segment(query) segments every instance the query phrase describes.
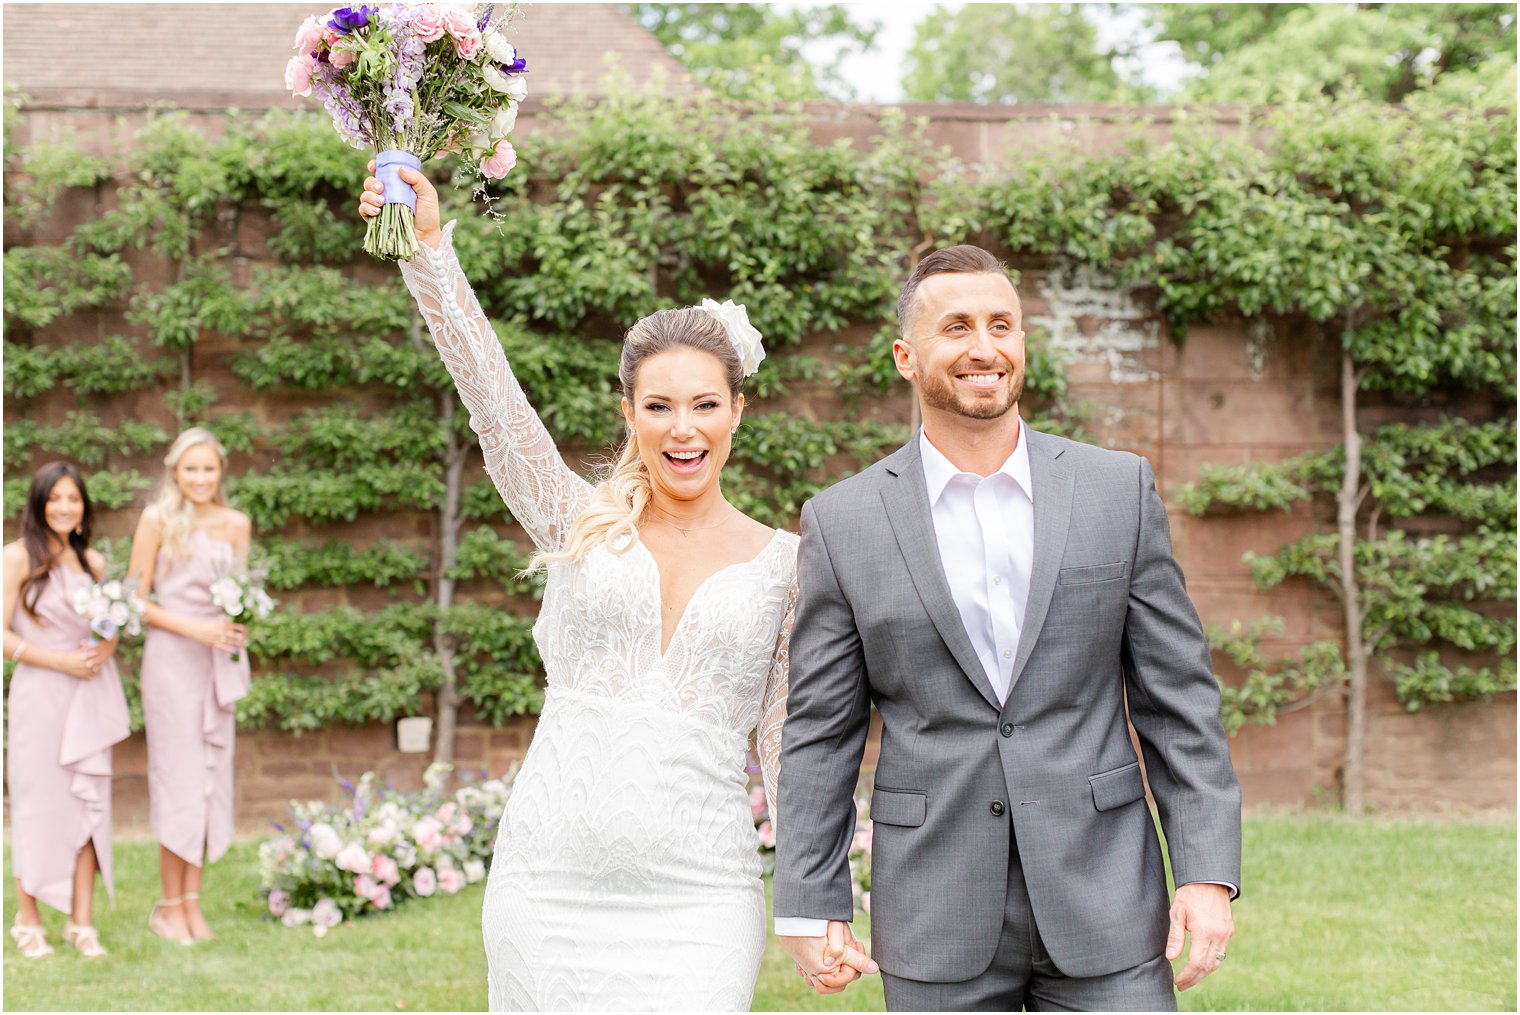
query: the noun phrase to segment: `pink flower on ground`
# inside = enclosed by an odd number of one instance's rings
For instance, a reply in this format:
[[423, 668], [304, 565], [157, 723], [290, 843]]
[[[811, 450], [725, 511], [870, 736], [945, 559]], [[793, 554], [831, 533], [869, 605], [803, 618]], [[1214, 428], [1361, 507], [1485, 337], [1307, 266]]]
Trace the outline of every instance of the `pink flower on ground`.
[[767, 821], [761, 824], [757, 830], [757, 837], [761, 846], [767, 848], [775, 848], [776, 842], [776, 838], [774, 828], [771, 822]]
[[358, 874], [370, 872], [371, 860], [364, 847], [357, 842], [350, 842], [336, 855], [335, 864], [339, 869]]
[[322, 929], [333, 927], [342, 922], [343, 916], [342, 912], [331, 898], [324, 897], [318, 901], [311, 912], [311, 922]]
[[280, 890], [272, 890], [268, 897], [268, 906], [270, 914], [275, 917], [282, 917], [289, 907], [290, 897], [287, 892]]
[[390, 888], [385, 885], [379, 885], [375, 892], [370, 898], [370, 902], [374, 905], [376, 909], [383, 910], [390, 908], [392, 905], [392, 898]]
[[372, 861], [370, 871], [379, 881], [388, 886], [397, 884], [400, 879], [399, 869], [395, 860], [388, 856], [382, 855], [376, 855]]
[[360, 874], [354, 880], [354, 894], [361, 898], [370, 899], [375, 895], [379, 885], [369, 874]]
[[426, 851], [435, 851], [444, 845], [443, 826], [437, 819], [430, 816], [417, 821], [413, 828], [413, 838], [419, 848]]
[[312, 75], [315, 69], [315, 63], [310, 56], [294, 56], [288, 61], [285, 73], [285, 84], [287, 88], [294, 96], [304, 97], [311, 95], [312, 81]]
[[867, 891], [862, 894], [862, 907], [865, 913], [869, 915], [871, 911], [870, 892]]
[[868, 854], [872, 851], [873, 837], [873, 828], [869, 823], [862, 827], [858, 827], [853, 837], [851, 851], [863, 851]]
[[750, 790], [749, 799], [753, 817], [758, 820], [765, 811], [767, 804], [765, 792], [763, 786], [756, 785]]
[[436, 873], [429, 867], [421, 867], [415, 874], [413, 880], [413, 888], [418, 897], [427, 897], [433, 895], [438, 887], [438, 879]]
[[326, 44], [326, 32], [321, 22], [315, 16], [308, 16], [296, 33], [293, 47], [298, 53], [304, 56], [309, 56]]
[[515, 151], [509, 141], [504, 138], [497, 142], [494, 153], [482, 161], [480, 168], [481, 174], [490, 179], [500, 179], [505, 177], [516, 164], [516, 156]]
[[443, 37], [447, 31], [447, 25], [443, 12], [436, 6], [432, 4], [423, 4], [421, 13], [412, 21], [412, 28], [415, 35], [424, 43], [432, 43]]
[[454, 868], [445, 868], [438, 873], [438, 884], [444, 893], [452, 895], [461, 890], [466, 885], [466, 879], [463, 873]]
[[473, 828], [473, 822], [467, 814], [461, 814], [457, 817], [448, 826], [447, 831], [453, 836], [457, 838], [461, 838], [469, 834]]

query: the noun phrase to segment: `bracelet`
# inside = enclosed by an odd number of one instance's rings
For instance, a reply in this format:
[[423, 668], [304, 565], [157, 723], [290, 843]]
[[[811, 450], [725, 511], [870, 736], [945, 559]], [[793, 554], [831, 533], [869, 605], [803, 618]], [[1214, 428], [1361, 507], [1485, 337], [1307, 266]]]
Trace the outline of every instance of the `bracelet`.
[[11, 658], [12, 662], [19, 662], [27, 644], [23, 638], [19, 643]]

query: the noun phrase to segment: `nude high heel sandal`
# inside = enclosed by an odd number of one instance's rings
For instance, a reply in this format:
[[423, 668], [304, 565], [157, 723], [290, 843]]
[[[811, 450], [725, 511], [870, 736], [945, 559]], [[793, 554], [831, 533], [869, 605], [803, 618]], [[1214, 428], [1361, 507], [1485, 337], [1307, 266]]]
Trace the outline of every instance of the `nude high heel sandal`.
[[183, 901], [183, 897], [176, 897], [171, 899], [161, 899], [153, 908], [149, 915], [148, 922], [149, 929], [156, 935], [165, 940], [187, 946], [194, 944], [193, 938], [174, 936], [164, 930], [158, 918], [160, 908], [180, 905]]
[[[208, 926], [208, 931], [206, 937], [195, 937], [192, 930], [192, 940], [199, 941], [207, 941], [216, 940], [216, 934], [210, 931]], [[182, 897], [184, 901], [199, 901], [200, 897], [199, 892], [185, 892]]]
[[98, 930], [90, 925], [78, 925], [66, 920], [62, 934], [64, 942], [72, 946], [85, 958], [97, 958], [107, 956], [108, 952], [101, 944]]
[[17, 923], [10, 930], [10, 935], [24, 958], [37, 959], [53, 954], [53, 948], [47, 943], [44, 926], [21, 924]]

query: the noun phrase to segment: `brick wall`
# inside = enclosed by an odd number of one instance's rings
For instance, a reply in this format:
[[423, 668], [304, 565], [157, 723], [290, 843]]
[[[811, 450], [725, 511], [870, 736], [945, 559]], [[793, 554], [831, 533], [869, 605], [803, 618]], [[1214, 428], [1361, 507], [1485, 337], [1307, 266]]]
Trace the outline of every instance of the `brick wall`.
[[[1026, 316], [1071, 357], [1070, 399], [1086, 404], [1088, 428], [1105, 444], [1150, 456], [1165, 500], [1205, 464], [1273, 460], [1338, 442], [1336, 352], [1292, 332], [1226, 324], [1193, 327], [1182, 344], [1171, 343], [1143, 294], [1126, 292], [1098, 274], [1021, 263]], [[1513, 693], [1492, 704], [1436, 706], [1411, 716], [1398, 705], [1387, 681], [1375, 680], [1368, 739], [1369, 803], [1382, 810], [1515, 812], [1516, 795], [1516, 713]], [[1282, 615], [1286, 630], [1265, 647], [1286, 652], [1313, 640], [1340, 636], [1339, 606], [1327, 594], [1292, 584], [1265, 595], [1256, 591], [1240, 558], [1245, 550], [1272, 551], [1317, 521], [1304, 509], [1282, 514], [1196, 519], [1172, 507], [1173, 537], [1193, 597], [1205, 621]], [[417, 786], [428, 756], [397, 754], [391, 725], [360, 729], [336, 728], [296, 738], [269, 731], [241, 732], [237, 744], [238, 815], [241, 827], [254, 832], [279, 819], [289, 798], [336, 797], [335, 773], [349, 779], [371, 768], [399, 786]], [[1266, 728], [1247, 728], [1231, 744], [1248, 806], [1313, 806], [1334, 801], [1344, 730], [1343, 708], [1333, 696], [1320, 696]], [[1076, 138], [1090, 151], [1112, 147], [1133, 131], [1136, 116], [1149, 115], [1156, 134], [1169, 130], [1171, 110], [1113, 110], [1096, 107], [1025, 107], [997, 110], [969, 106], [909, 107], [910, 114], [931, 116], [929, 136], [973, 165], [993, 165], [1029, 148]], [[124, 162], [131, 134], [144, 121], [143, 103], [131, 95], [91, 96], [39, 93], [18, 138], [76, 136], [96, 150]], [[458, 737], [458, 766], [499, 773], [524, 754], [533, 728], [529, 719], [496, 730], [465, 719]], [[145, 754], [140, 736], [116, 751], [116, 822], [123, 829], [141, 828], [146, 820]], [[817, 140], [868, 144], [878, 110], [818, 103], [810, 108]], [[97, 314], [68, 321], [69, 339], [84, 341], [128, 327], [118, 314]], [[94, 213], [107, 194], [71, 194], [50, 231], [64, 232]], [[264, 257], [257, 217], [245, 217], [226, 239], [251, 258]], [[196, 118], [214, 128], [227, 97], [210, 93], [180, 97]], [[294, 607], [326, 605], [339, 596], [369, 608], [365, 590], [295, 597]], [[197, 348], [197, 375], [231, 385], [215, 371], [222, 349]], [[907, 390], [870, 408], [877, 418], [907, 418]], [[103, 518], [103, 535], [128, 536], [137, 512], [130, 510]], [[261, 417], [279, 418], [298, 408], [275, 394], [252, 407]], [[519, 129], [541, 129], [540, 115], [530, 101]], [[66, 394], [40, 410], [51, 421], [66, 409]], [[157, 415], [162, 408], [147, 403], [121, 407], [124, 412]], [[819, 352], [840, 338], [821, 336], [808, 350]], [[426, 538], [432, 519], [417, 516], [417, 536]], [[148, 460], [135, 464], [151, 476], [157, 468]], [[385, 520], [393, 538], [399, 517]], [[866, 338], [863, 327], [841, 337]]]

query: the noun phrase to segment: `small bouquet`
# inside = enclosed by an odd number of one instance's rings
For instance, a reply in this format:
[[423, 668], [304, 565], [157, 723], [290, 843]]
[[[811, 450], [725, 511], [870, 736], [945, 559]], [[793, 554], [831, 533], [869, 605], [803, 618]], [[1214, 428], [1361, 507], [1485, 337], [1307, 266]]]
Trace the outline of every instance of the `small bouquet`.
[[135, 582], [112, 579], [82, 587], [75, 592], [72, 604], [77, 614], [88, 618], [92, 635], [100, 640], [109, 640], [123, 633], [134, 638], [142, 633], [143, 602], [135, 595]]
[[314, 95], [323, 101], [337, 131], [351, 146], [376, 152], [376, 174], [385, 185], [383, 213], [370, 220], [363, 248], [374, 256], [391, 260], [412, 258], [418, 246], [413, 225], [416, 194], [398, 175], [402, 166], [420, 171], [422, 162], [442, 153], [462, 153], [485, 179], [501, 179], [515, 166], [516, 154], [507, 138], [514, 128], [518, 106], [526, 95], [526, 63], [502, 33], [516, 5], [395, 4], [335, 8], [325, 18], [308, 17], [298, 31], [284, 81], [294, 96]]
[[[210, 592], [213, 603], [233, 622], [245, 624], [267, 618], [274, 610], [276, 603], [266, 592], [264, 586], [264, 576], [247, 571], [240, 571], [217, 578], [210, 586]], [[231, 661], [236, 662], [241, 660], [241, 650], [234, 650], [231, 654]]]

